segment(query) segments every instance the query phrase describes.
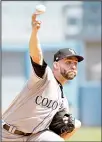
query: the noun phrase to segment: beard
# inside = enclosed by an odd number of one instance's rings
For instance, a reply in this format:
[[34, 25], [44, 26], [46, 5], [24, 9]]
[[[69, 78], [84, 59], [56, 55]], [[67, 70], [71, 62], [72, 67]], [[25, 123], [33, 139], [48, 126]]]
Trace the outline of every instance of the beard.
[[61, 74], [65, 79], [70, 80], [74, 79], [75, 75], [76, 77], [76, 72], [74, 71], [68, 71], [68, 73], [65, 69], [62, 73], [61, 71]]

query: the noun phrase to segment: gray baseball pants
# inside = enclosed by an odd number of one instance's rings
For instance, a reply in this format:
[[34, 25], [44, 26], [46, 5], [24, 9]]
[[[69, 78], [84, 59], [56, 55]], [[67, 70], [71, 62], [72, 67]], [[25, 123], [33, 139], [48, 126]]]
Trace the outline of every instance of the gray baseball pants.
[[[13, 141], [18, 141], [16, 142], [20, 141], [24, 142], [31, 141], [40, 141], [38, 142], [43, 141], [60, 141], [64, 142], [64, 139], [60, 137], [60, 136], [49, 130], [45, 130], [36, 134], [33, 134], [29, 136], [25, 136], [13, 134], [9, 132], [4, 129], [3, 128], [1, 133], [1, 129], [0, 132], [0, 136], [2, 140], [2, 142], [8, 141], [12, 142]], [[2, 137], [1, 135], [2, 134]]]

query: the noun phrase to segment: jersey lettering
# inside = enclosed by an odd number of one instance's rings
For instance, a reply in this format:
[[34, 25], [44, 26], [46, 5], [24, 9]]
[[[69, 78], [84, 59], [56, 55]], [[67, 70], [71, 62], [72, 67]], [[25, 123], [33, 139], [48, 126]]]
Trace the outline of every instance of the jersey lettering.
[[52, 100], [49, 100], [49, 103], [47, 105], [48, 108], [51, 108], [52, 104]]
[[42, 105], [45, 106], [48, 104], [48, 99], [46, 98], [45, 97], [42, 101]]
[[52, 108], [54, 111], [58, 106], [58, 102], [57, 101], [49, 100], [48, 98], [44, 98], [41, 96], [37, 96], [35, 100], [35, 102], [38, 106], [39, 105], [49, 108]]

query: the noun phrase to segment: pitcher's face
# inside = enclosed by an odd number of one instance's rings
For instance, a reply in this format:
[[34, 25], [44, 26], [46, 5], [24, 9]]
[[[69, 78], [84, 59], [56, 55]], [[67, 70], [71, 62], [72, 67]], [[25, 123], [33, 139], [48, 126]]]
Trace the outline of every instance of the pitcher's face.
[[72, 80], [77, 74], [77, 69], [78, 59], [75, 57], [67, 57], [69, 58], [65, 58], [59, 61], [60, 71], [60, 73], [64, 78], [68, 80]]

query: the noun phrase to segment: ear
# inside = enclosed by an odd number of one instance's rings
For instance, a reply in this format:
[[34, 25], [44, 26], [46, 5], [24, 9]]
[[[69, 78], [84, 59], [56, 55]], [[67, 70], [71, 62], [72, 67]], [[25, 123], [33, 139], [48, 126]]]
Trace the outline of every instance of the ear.
[[53, 62], [53, 66], [56, 70], [59, 69], [59, 63], [57, 62]]

